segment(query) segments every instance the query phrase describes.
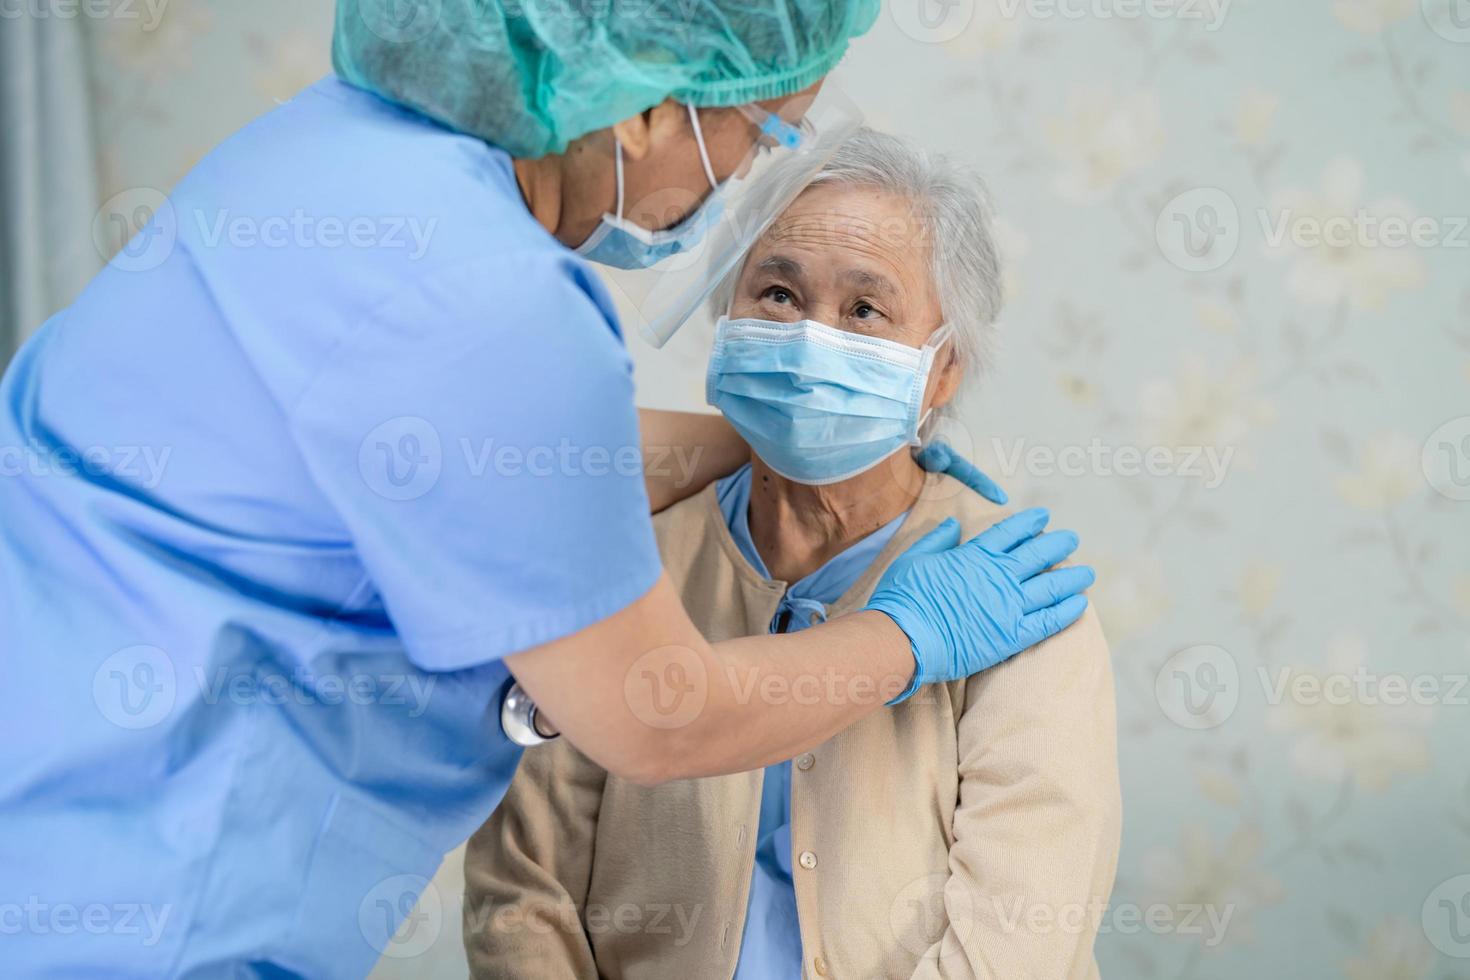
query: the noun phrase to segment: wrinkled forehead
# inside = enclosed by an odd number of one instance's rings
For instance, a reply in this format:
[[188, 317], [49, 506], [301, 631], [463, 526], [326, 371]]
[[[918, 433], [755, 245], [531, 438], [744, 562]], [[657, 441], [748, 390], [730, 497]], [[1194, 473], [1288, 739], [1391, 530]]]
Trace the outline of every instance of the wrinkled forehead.
[[766, 245], [767, 250], [791, 243], [857, 247], [861, 250], [881, 251], [896, 257], [919, 253], [915, 258], [927, 259], [930, 253], [927, 223], [908, 197], [880, 188], [832, 183], [810, 186], [777, 218], [757, 242], [756, 251]]
[[754, 244], [744, 265], [747, 276], [764, 269], [864, 287], [887, 283], [901, 290], [919, 302], [932, 296], [932, 252], [927, 223], [909, 199], [893, 192], [861, 185], [819, 184], [805, 190]]

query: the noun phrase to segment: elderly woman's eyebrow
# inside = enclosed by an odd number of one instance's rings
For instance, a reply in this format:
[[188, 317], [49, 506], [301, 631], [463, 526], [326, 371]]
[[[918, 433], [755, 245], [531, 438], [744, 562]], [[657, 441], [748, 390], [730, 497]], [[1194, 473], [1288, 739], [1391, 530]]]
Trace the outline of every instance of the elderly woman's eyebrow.
[[785, 256], [773, 255], [761, 261], [757, 267], [757, 271], [768, 272], [773, 272], [794, 280], [804, 279], [805, 273], [804, 267], [796, 260]]
[[862, 290], [891, 297], [897, 294], [898, 290], [892, 282], [884, 276], [863, 269], [853, 269], [845, 271], [842, 275], [843, 281]]

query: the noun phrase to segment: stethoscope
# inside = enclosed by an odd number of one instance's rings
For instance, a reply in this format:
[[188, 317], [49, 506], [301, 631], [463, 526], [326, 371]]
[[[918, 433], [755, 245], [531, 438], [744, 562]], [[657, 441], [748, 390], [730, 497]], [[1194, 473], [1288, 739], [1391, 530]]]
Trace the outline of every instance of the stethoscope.
[[558, 739], [560, 734], [546, 735], [537, 724], [538, 708], [534, 701], [518, 682], [513, 682], [503, 695], [500, 714], [501, 729], [509, 741], [523, 747], [531, 747]]

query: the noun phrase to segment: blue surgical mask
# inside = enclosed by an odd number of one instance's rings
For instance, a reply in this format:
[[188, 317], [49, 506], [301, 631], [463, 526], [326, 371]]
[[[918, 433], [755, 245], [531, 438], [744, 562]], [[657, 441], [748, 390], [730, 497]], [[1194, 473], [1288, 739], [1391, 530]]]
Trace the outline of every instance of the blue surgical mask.
[[715, 179], [697, 112], [691, 105], [688, 110], [705, 175], [711, 186], [711, 192], [695, 211], [673, 228], [653, 232], [624, 217], [624, 156], [621, 141], [615, 136], [616, 157], [617, 214], [604, 214], [598, 226], [576, 252], [591, 261], [618, 269], [631, 270], [649, 268], [671, 256], [688, 251], [698, 245], [722, 216], [729, 182], [723, 185]]
[[919, 431], [927, 416], [921, 409], [935, 355], [954, 334], [949, 324], [939, 329], [922, 349], [844, 331], [808, 319], [797, 323], [720, 318], [705, 384], [708, 403], [720, 410], [761, 459], [778, 474], [802, 484], [823, 485], [848, 479], [873, 467], [903, 447], [920, 445]]

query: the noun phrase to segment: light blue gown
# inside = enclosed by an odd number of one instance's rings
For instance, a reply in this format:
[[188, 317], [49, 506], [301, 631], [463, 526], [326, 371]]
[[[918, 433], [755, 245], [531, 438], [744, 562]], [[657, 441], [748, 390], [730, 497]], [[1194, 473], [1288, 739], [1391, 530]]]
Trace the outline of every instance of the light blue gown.
[[0, 688], [7, 700], [0, 750], [0, 902], [19, 906], [0, 942], [5, 976], [363, 976], [438, 865], [497, 805], [519, 756], [497, 724], [505, 656], [583, 629], [643, 596], [661, 574], [641, 474], [630, 362], [611, 303], [592, 271], [530, 218], [505, 153], [329, 78], [238, 133], [203, 160], [126, 251], [17, 355], [0, 388]]

